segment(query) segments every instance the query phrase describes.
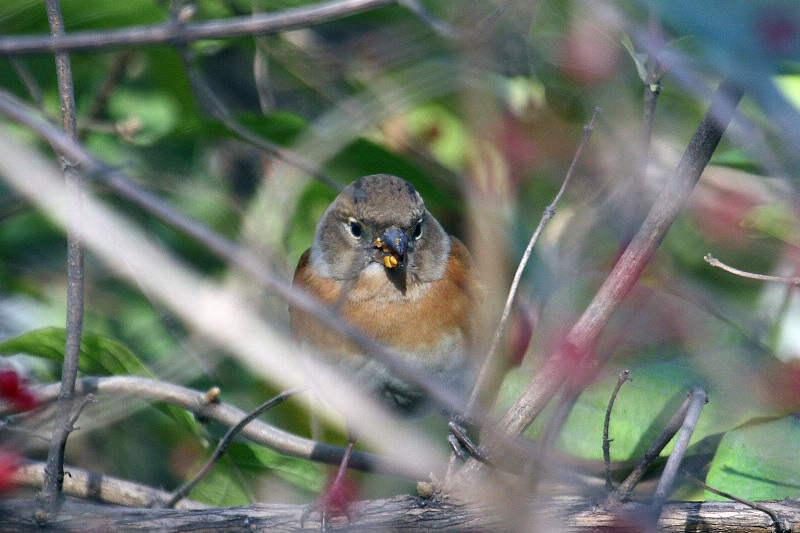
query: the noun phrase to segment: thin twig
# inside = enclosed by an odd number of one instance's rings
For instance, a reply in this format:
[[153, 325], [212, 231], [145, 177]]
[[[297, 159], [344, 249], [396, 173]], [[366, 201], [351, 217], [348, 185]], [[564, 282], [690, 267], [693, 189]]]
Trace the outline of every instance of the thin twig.
[[669, 456], [654, 493], [652, 505], [652, 514], [656, 521], [660, 514], [669, 492], [673, 484], [704, 406], [708, 401], [707, 393], [702, 387], [694, 387], [690, 394], [691, 401], [672, 451]]
[[305, 389], [299, 388], [295, 388], [281, 393], [258, 407], [249, 413], [236, 424], [232, 426], [220, 441], [211, 456], [195, 475], [173, 492], [172, 496], [164, 506], [168, 508], [172, 508], [180, 501], [201, 481], [209, 474], [212, 469], [227, 451], [228, 448], [233, 439], [241, 432], [244, 427], [256, 418], [268, 410], [294, 395]]
[[102, 116], [105, 112], [110, 97], [114, 90], [122, 80], [131, 61], [135, 56], [135, 51], [126, 51], [113, 57], [112, 62], [104, 80], [98, 87], [92, 96], [86, 115], [88, 119], [96, 119]]
[[613, 391], [608, 404], [604, 420], [603, 433], [603, 446], [602, 444], [604, 462], [605, 476], [605, 487], [608, 492], [613, 491], [613, 485], [611, 477], [610, 444], [613, 439], [609, 439], [609, 428], [611, 415], [614, 403], [621, 387], [625, 382], [629, 380], [629, 370], [625, 369], [620, 374], [616, 385]]
[[547, 458], [564, 426], [581, 393], [581, 389], [573, 388], [565, 388], [564, 393], [557, 403], [553, 413], [547, 423], [534, 451], [525, 464], [523, 478], [530, 484], [528, 493], [535, 493], [538, 483], [542, 480], [541, 472], [546, 470], [550, 462]]
[[318, 166], [304, 159], [290, 150], [279, 145], [254, 133], [234, 120], [230, 112], [209, 86], [195, 70], [188, 49], [183, 49], [181, 55], [189, 81], [195, 95], [203, 108], [210, 114], [243, 140], [264, 151], [284, 162], [295, 167], [335, 190], [339, 191], [344, 187], [341, 183], [321, 171]]
[[727, 265], [715, 258], [710, 254], [706, 254], [703, 259], [712, 266], [741, 277], [762, 281], [773, 282], [777, 282], [791, 285], [796, 287], [800, 287], [800, 276], [785, 277], [759, 274], [743, 271]]
[[12, 66], [22, 82], [25, 86], [31, 98], [37, 107], [44, 110], [44, 101], [41, 88], [33, 75], [23, 62], [16, 58], [9, 56], [8, 58]]
[[[83, 321], [83, 303], [84, 283], [83, 250], [81, 241], [82, 195], [81, 177], [74, 160], [62, 152], [62, 169], [65, 177], [68, 207], [67, 218], [67, 296], [66, 337], [60, 390], [45, 472], [44, 481], [40, 495], [41, 505], [37, 515], [37, 520], [45, 519], [57, 511], [60, 504], [64, 473], [63, 469], [66, 441], [72, 429], [70, 420], [79, 360]], [[66, 136], [74, 142], [77, 138], [75, 103], [70, 58], [67, 52], [57, 52], [55, 56], [63, 128]], [[59, 0], [46, 0], [47, 14], [52, 36], [57, 39], [65, 34]]]
[[74, 425], [77, 421], [85, 408], [90, 404], [96, 402], [94, 395], [90, 393], [83, 400], [80, 405], [76, 410], [74, 414], [70, 420], [69, 425], [72, 431], [77, 430]]
[[542, 217], [529, 242], [520, 261], [512, 282], [506, 302], [491, 345], [484, 359], [474, 385], [468, 402], [466, 411], [468, 416], [476, 405], [484, 390], [493, 381], [498, 365], [495, 356], [509, 319], [511, 311], [521, 279], [522, 275], [531, 255], [533, 249], [546, 224], [552, 219], [555, 214], [557, 205], [564, 193], [577, 165], [579, 159], [594, 129], [595, 123], [602, 110], [597, 106], [588, 125], [584, 127], [582, 137], [569, 168], [559, 190], [551, 204], [545, 208]]
[[731, 500], [748, 506], [752, 508], [763, 512], [769, 516], [772, 521], [777, 533], [783, 533], [786, 531], [783, 526], [781, 521], [777, 513], [771, 509], [757, 502], [750, 501], [712, 487], [692, 475], [685, 470], [681, 470], [681, 474], [695, 484], [704, 489], [715, 494]]
[[661, 452], [672, 439], [681, 427], [691, 404], [691, 395], [687, 397], [667, 424], [664, 429], [654, 440], [645, 452], [642, 458], [626, 478], [606, 499], [603, 505], [604, 509], [616, 506], [626, 500], [647, 470], [659, 456]]
[[[655, 125], [658, 100], [662, 88], [661, 81], [663, 70], [659, 64], [657, 51], [651, 51], [646, 56], [644, 68], [642, 117], [641, 130], [639, 135], [638, 152], [636, 156], [636, 164], [626, 195], [633, 208], [626, 211], [625, 216], [631, 233], [641, 221], [644, 214], [639, 206], [642, 205], [642, 190], [647, 182], [646, 177], [652, 141], [652, 136]], [[648, 31], [653, 41], [660, 41], [657, 37], [660, 33], [657, 19], [651, 15], [651, 20], [648, 25]], [[626, 239], [631, 235], [625, 235]]]
[[170, 22], [159, 24], [128, 27], [123, 29], [73, 32], [60, 37], [44, 36], [8, 36], [0, 38], [0, 54], [16, 55], [37, 53], [81, 50], [98, 52], [111, 48], [129, 47], [134, 48], [163, 44], [188, 43], [201, 40], [230, 39], [238, 37], [273, 34], [299, 28], [305, 28], [395, 4], [397, 0], [333, 0], [306, 6], [285, 9], [275, 12], [193, 23], [177, 26]]

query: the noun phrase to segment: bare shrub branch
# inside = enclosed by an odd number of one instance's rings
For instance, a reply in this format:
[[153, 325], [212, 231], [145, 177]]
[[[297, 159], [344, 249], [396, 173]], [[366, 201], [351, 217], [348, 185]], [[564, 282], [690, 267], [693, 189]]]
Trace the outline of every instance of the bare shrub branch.
[[800, 287], [800, 276], [785, 277], [760, 274], [744, 271], [730, 266], [718, 260], [710, 254], [706, 254], [703, 259], [713, 267], [719, 268], [725, 271], [744, 278], [770, 282], [777, 282], [791, 285], [796, 287]]
[[266, 35], [315, 25], [394, 4], [397, 0], [334, 0], [307, 6], [286, 9], [276, 12], [179, 25], [168, 22], [160, 24], [125, 28], [118, 30], [74, 32], [60, 37], [34, 36], [8, 36], [0, 38], [0, 54], [16, 55], [49, 52], [75, 51], [79, 50], [100, 51], [112, 48], [149, 46], [163, 44], [181, 44], [200, 40], [227, 39], [245, 36]]
[[[209, 402], [205, 400], [206, 393], [170, 383], [149, 378], [132, 376], [115, 376], [111, 377], [85, 378], [76, 381], [76, 395], [93, 394], [100, 397], [107, 396], [137, 398], [151, 402], [161, 402], [180, 407], [205, 418], [231, 428], [243, 420], [248, 413], [223, 402]], [[241, 429], [241, 435], [256, 443], [261, 444], [286, 455], [338, 466], [343, 453], [343, 448], [313, 441], [287, 432], [259, 420], [254, 420]], [[407, 468], [398, 462], [378, 455], [357, 451], [352, 456], [350, 466], [358, 470], [371, 471], [404, 478], [409, 476]], [[35, 389], [36, 397], [42, 402], [51, 402], [57, 398], [60, 384], [52, 384]], [[0, 415], [8, 414], [11, 406], [0, 405]], [[437, 465], [424, 465], [431, 470], [437, 469]]]
[[625, 382], [630, 380], [629, 375], [629, 370], [625, 369], [620, 375], [616, 385], [609, 400], [604, 420], [603, 433], [603, 455], [605, 475], [605, 486], [607, 491], [611, 492], [614, 489], [611, 477], [610, 444], [613, 439], [609, 439], [609, 428], [612, 410], [617, 396], [622, 386]]
[[[42, 513], [37, 514], [37, 519], [57, 511], [60, 501], [64, 475], [63, 466], [67, 438], [72, 430], [71, 415], [80, 354], [84, 307], [84, 267], [82, 237], [82, 180], [76, 161], [67, 154], [62, 153], [62, 168], [66, 184], [67, 207], [67, 255], [66, 338], [61, 376], [61, 384], [41, 494]], [[68, 53], [61, 51], [55, 54], [56, 69], [61, 110], [62, 127], [66, 136], [73, 141], [77, 140], [77, 123], [71, 65]], [[52, 36], [57, 39], [65, 34], [59, 0], [46, 0], [46, 8]]]

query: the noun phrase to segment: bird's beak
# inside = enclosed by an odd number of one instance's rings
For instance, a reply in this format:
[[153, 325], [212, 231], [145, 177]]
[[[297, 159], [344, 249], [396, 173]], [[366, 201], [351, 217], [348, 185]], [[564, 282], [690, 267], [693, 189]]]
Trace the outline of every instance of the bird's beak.
[[392, 226], [387, 229], [373, 242], [373, 246], [380, 251], [378, 260], [390, 269], [404, 266], [407, 258], [407, 236], [403, 231], [395, 226]]

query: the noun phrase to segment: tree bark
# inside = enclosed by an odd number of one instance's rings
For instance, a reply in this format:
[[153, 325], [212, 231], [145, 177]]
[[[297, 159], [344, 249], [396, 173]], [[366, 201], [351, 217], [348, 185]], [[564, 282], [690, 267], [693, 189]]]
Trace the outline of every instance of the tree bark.
[[[188, 510], [132, 508], [105, 505], [70, 499], [66, 501], [57, 518], [45, 525], [37, 524], [31, 515], [36, 503], [31, 499], [9, 499], [0, 502], [0, 531], [30, 531], [34, 529], [57, 531], [117, 531], [121, 532], [158, 531], [226, 532], [231, 531], [319, 531], [318, 517], [312, 514], [302, 526], [299, 519], [307, 506], [297, 505], [259, 504], [247, 506]], [[497, 531], [511, 530], [512, 526], [504, 516], [484, 505], [469, 505], [448, 500], [436, 502], [426, 501], [410, 496], [400, 496], [389, 499], [353, 503], [350, 523], [346, 517], [336, 517], [328, 524], [333, 531], [373, 530], [414, 532], [435, 530], [452, 532]], [[739, 503], [727, 502], [672, 502], [665, 506], [659, 521], [661, 532], [697, 531], [734, 532], [772, 532], [777, 530], [770, 518], [764, 513]], [[569, 502], [561, 500], [544, 505], [538, 504], [532, 519], [541, 529], [573, 532], [635, 530], [650, 507], [639, 503], [626, 503], [611, 511], [598, 510], [594, 503], [582, 499]], [[800, 523], [800, 506], [784, 502], [761, 502], [777, 513], [785, 531], [797, 531]]]

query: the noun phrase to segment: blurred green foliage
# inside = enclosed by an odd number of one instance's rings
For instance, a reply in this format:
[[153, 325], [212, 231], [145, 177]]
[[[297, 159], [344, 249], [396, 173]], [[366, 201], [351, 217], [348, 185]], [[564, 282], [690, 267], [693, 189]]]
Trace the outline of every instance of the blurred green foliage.
[[[506, 282], [543, 210], [558, 189], [592, 106], [601, 105], [605, 111], [586, 156], [525, 277], [521, 299], [543, 314], [523, 367], [509, 376], [501, 404], [508, 405], [595, 290], [655, 199], [660, 176], [641, 184], [633, 180], [641, 113], [641, 69], [624, 50], [619, 28], [579, 1], [547, 0], [533, 13], [525, 6], [510, 7], [489, 34], [465, 43], [440, 37], [410, 13], [396, 6], [284, 35], [191, 44], [197, 67], [240, 125], [284, 147], [325, 145], [333, 153], [310, 160], [342, 185], [368, 173], [393, 173], [412, 181], [443, 225], [477, 250], [487, 242], [474, 242], [484, 228], [502, 251], [495, 274]], [[696, 198], [669, 234], [641, 283], [669, 304], [639, 313], [635, 297], [619, 314], [651, 322], [616, 323], [606, 337], [625, 339], [612, 364], [630, 367], [634, 382], [622, 387], [611, 425], [614, 460], [635, 460], [692, 386], [706, 384], [711, 398], [694, 441], [696, 456], [710, 457], [708, 482], [748, 499], [796, 496], [796, 420], [761, 397], [776, 366], [776, 327], [795, 318], [788, 306], [768, 306], [763, 286], [711, 269], [701, 258], [710, 251], [743, 268], [768, 273], [796, 247], [796, 207], [784, 188], [763, 188], [768, 165], [726, 138], [713, 160], [723, 177], [711, 184], [701, 183]], [[265, 242], [247, 228], [255, 227], [271, 237], [265, 260], [288, 279], [300, 253], [311, 244], [315, 223], [336, 192], [304, 177], [289, 184], [272, 182], [278, 161], [248, 145], [203, 111], [190, 87], [177, 52], [167, 45], [132, 50], [71, 54], [83, 143], [106, 163], [123, 169], [180, 211], [225, 236], [256, 246]], [[250, 374], [244, 366], [190, 330], [133, 284], [118, 279], [89, 253], [87, 260], [86, 327], [81, 364], [81, 375], [135, 374], [156, 376], [202, 390], [219, 384], [226, 400], [243, 408], [260, 404], [278, 391]], [[8, 356], [21, 352], [51, 361], [13, 358], [36, 381], [55, 381], [64, 349], [65, 238], [36, 207], [0, 181], [0, 341], [0, 352]], [[86, 433], [68, 449], [68, 461], [157, 486], [176, 487], [206, 457], [223, 430], [204, 426], [173, 408], [158, 410], [132, 404], [119, 413], [100, 407]], [[324, 478], [316, 466], [238, 441], [224, 460], [190, 496], [215, 504], [241, 504], [266, 497], [270, 480], [307, 498], [321, 488]], [[704, 111], [705, 100], [685, 90], [665, 75], [651, 153], [655, 173], [669, 173]], [[96, 30], [165, 22], [169, 10], [166, 1], [63, 0], [62, 5], [67, 31]], [[609, 369], [580, 398], [557, 442], [560, 451], [585, 459], [600, 461], [602, 420], [616, 376]], [[99, 187], [92, 190], [195, 269], [219, 281], [241, 281], [226, 263], [181, 233]], [[43, 6], [27, 0], [5, 0], [0, 16], [0, 36], [48, 33]], [[52, 57], [37, 55], [18, 59], [41, 93], [43, 107], [55, 120], [59, 107]], [[196, 3], [198, 20], [249, 14], [252, 2], [204, 0]], [[491, 13], [492, 5], [479, 3], [475, 11], [446, 3], [430, 3], [436, 14], [466, 27]], [[256, 46], [269, 54], [267, 82], [274, 107], [262, 111], [253, 68]], [[307, 414], [291, 403], [267, 415], [278, 426], [308, 435]], [[289, 207], [275, 202], [284, 226], [259, 221], [256, 206], [265, 190], [287, 194]], [[34, 100], [11, 62], [0, 58], [0, 87], [29, 101]], [[570, 50], [572, 45], [610, 53], [603, 70], [584, 70]], [[264, 314], [285, 334], [286, 307], [282, 302], [266, 307]], [[263, 0], [257, 8], [268, 11], [307, 3]], [[636, 6], [618, 8], [637, 25], [648, 19]], [[798, 77], [785, 76], [780, 88], [796, 99]], [[123, 73], [106, 94], [100, 91], [114, 65]], [[749, 103], [743, 104], [759, 123], [770, 121]], [[45, 143], [19, 131], [20, 137], [46, 151]], [[33, 445], [29, 455], [41, 458], [46, 450]], [[740, 395], [742, 380], [752, 383], [747, 395]], [[529, 435], [540, 436], [543, 422], [537, 422]], [[125, 136], [113, 128], [131, 127]]]

